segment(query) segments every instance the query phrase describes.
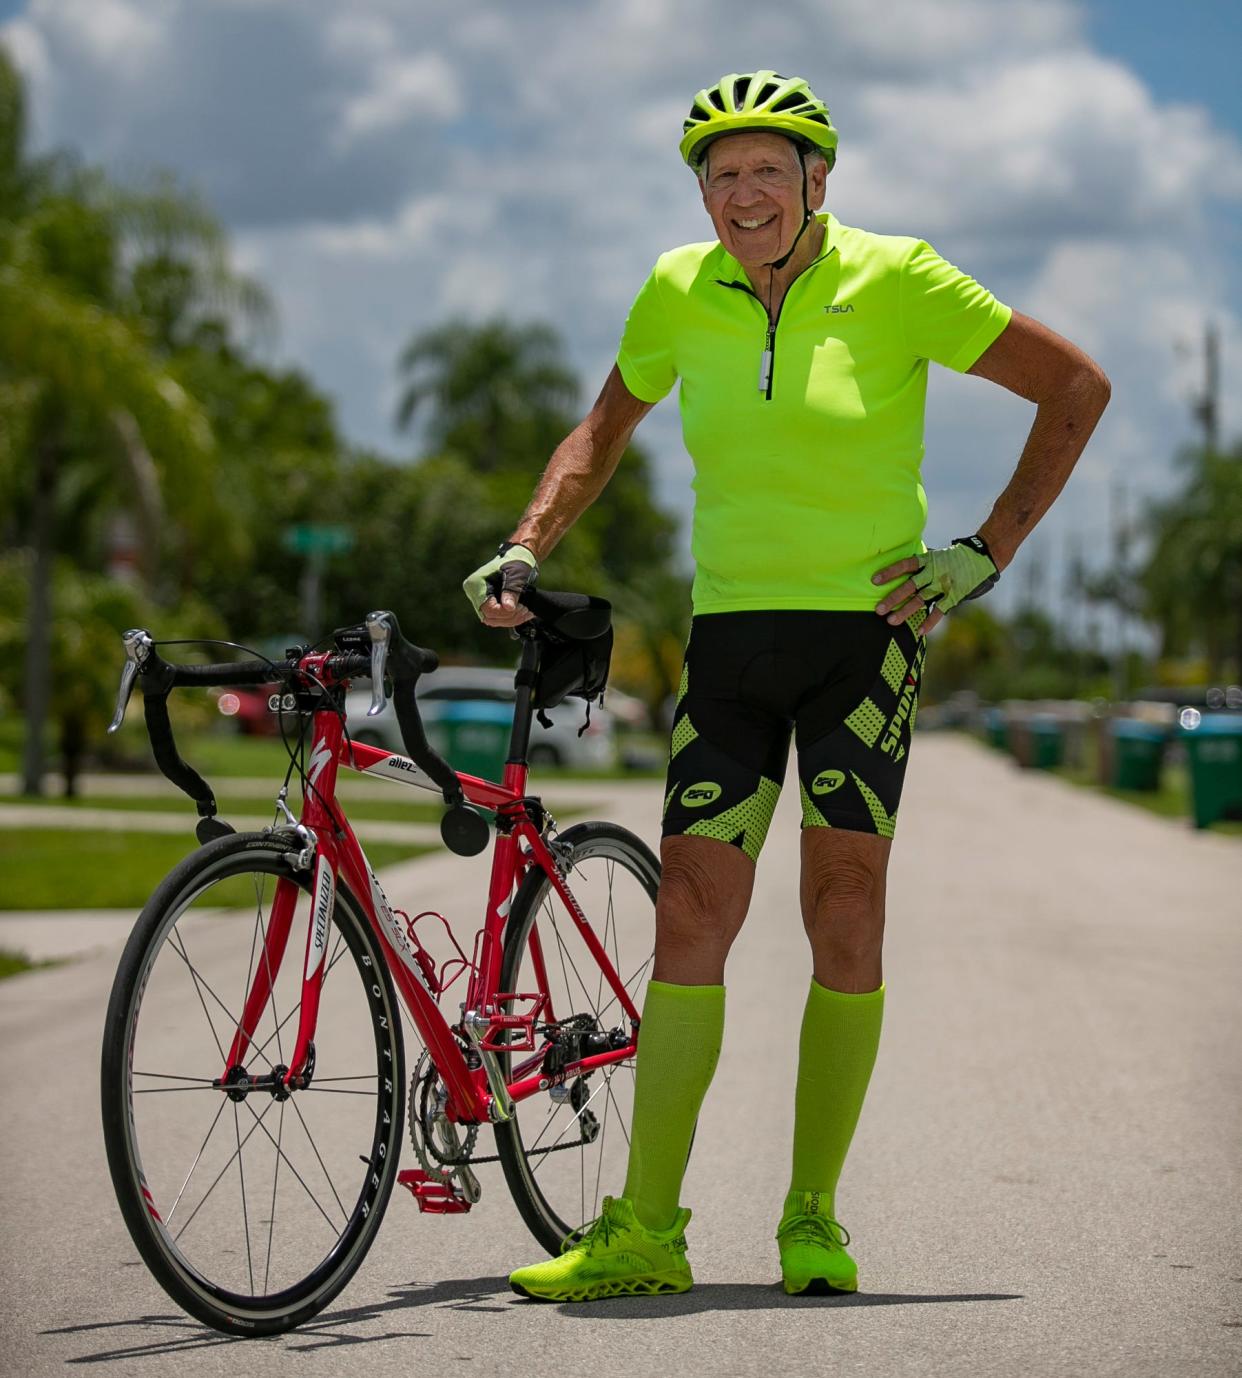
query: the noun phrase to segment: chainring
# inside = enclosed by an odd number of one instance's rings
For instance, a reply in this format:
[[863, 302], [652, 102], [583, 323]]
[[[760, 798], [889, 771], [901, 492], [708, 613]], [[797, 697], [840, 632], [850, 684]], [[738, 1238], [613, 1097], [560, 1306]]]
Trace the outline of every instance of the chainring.
[[414, 1152], [423, 1170], [438, 1176], [442, 1167], [460, 1167], [470, 1162], [479, 1132], [479, 1124], [458, 1125], [449, 1120], [440, 1106], [441, 1081], [429, 1054], [424, 1050], [411, 1079], [408, 1116], [410, 1138]]

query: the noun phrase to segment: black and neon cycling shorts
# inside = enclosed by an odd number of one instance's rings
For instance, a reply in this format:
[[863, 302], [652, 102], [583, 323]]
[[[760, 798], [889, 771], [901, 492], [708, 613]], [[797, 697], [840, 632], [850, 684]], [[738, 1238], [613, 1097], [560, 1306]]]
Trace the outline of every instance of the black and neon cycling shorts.
[[894, 628], [871, 611], [772, 611], [709, 613], [693, 619], [672, 727], [663, 834], [705, 836], [737, 845], [753, 860], [758, 858], [782, 787], [792, 730], [796, 739], [804, 827], [831, 827], [892, 837], [910, 746], [926, 644], [907, 623]]

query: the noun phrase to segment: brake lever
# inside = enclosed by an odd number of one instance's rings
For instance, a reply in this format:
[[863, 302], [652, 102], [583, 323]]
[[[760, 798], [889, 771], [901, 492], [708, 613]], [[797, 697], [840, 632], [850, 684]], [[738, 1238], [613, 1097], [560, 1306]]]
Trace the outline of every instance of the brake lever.
[[122, 724], [135, 681], [145, 665], [154, 648], [154, 643], [146, 629], [134, 628], [123, 633], [123, 642], [126, 654], [126, 661], [122, 670], [115, 713], [107, 729], [107, 733], [114, 733]]
[[385, 687], [385, 672], [392, 633], [391, 614], [385, 611], [376, 611], [368, 614], [365, 621], [371, 640], [371, 665], [372, 697], [367, 716], [372, 717], [382, 712], [388, 702]]

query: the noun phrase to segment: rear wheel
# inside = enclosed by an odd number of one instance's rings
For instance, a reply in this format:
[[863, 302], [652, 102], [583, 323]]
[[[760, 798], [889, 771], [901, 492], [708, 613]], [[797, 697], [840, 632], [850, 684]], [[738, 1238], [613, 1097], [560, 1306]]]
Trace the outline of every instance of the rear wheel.
[[[603, 1192], [620, 1193], [626, 1170], [634, 1081], [633, 1056], [518, 1102], [512, 1120], [494, 1126], [500, 1159], [515, 1204], [532, 1233], [550, 1253], [598, 1215]], [[632, 1026], [547, 875], [537, 870], [529, 873], [516, 897], [506, 931], [500, 985], [505, 993], [540, 991], [530, 937], [538, 932], [554, 1020], [566, 1049], [590, 1053], [590, 1040], [631, 1039]], [[576, 825], [561, 833], [557, 842], [568, 862], [567, 883], [640, 1013], [654, 955], [654, 910], [660, 872], [659, 861], [641, 839], [615, 824], [594, 822]], [[533, 1055], [507, 1054], [502, 1063]]]
[[[328, 919], [321, 998], [309, 1085], [291, 1091], [282, 1081], [297, 1037], [311, 900], [310, 872], [294, 869], [294, 852], [271, 837], [239, 835], [221, 839], [192, 854], [166, 878], [141, 914], [118, 968], [105, 1026], [101, 1081], [104, 1138], [118, 1203], [139, 1252], [160, 1284], [189, 1314], [229, 1334], [254, 1335], [285, 1331], [315, 1314], [339, 1292], [360, 1264], [379, 1226], [397, 1172], [403, 1116], [404, 1068], [398, 1009], [387, 969], [359, 902], [341, 886]], [[273, 982], [240, 1065], [226, 1066], [254, 974], [267, 960], [276, 968]], [[283, 961], [268, 935], [291, 913]]]

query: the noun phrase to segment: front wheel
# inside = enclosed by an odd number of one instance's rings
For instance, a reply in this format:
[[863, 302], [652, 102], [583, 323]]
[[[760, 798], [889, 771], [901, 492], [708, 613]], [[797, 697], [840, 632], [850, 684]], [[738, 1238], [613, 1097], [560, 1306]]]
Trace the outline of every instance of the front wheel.
[[[498, 1152], [514, 1203], [535, 1237], [551, 1253], [598, 1214], [603, 1192], [621, 1193], [626, 1171], [634, 1086], [633, 1057], [542, 1091], [516, 1104], [513, 1119], [495, 1125]], [[631, 1023], [548, 876], [538, 868], [528, 873], [514, 901], [505, 936], [500, 985], [504, 993], [546, 993], [566, 1046], [589, 1052], [587, 1040], [632, 1035]], [[578, 823], [560, 834], [557, 844], [568, 863], [567, 883], [640, 1014], [654, 955], [654, 909], [660, 874], [659, 860], [635, 834], [607, 822]], [[518, 1059], [530, 1054], [507, 1054], [500, 1060]]]
[[[101, 1079], [104, 1138], [116, 1196], [134, 1243], [158, 1282], [190, 1314], [227, 1334], [256, 1335], [285, 1331], [314, 1315], [340, 1291], [361, 1262], [377, 1231], [397, 1172], [403, 1119], [404, 1065], [398, 1010], [386, 965], [360, 904], [343, 886], [336, 891], [322, 957], [324, 971], [309, 1085], [291, 1091], [281, 1083], [297, 1036], [311, 898], [310, 874], [293, 866], [295, 851], [269, 835], [235, 835], [210, 843], [187, 858], [160, 885], [139, 918], [118, 969], [105, 1024]], [[264, 969], [272, 971], [271, 992], [257, 1011], [243, 1061], [228, 1065], [248, 997]]]

